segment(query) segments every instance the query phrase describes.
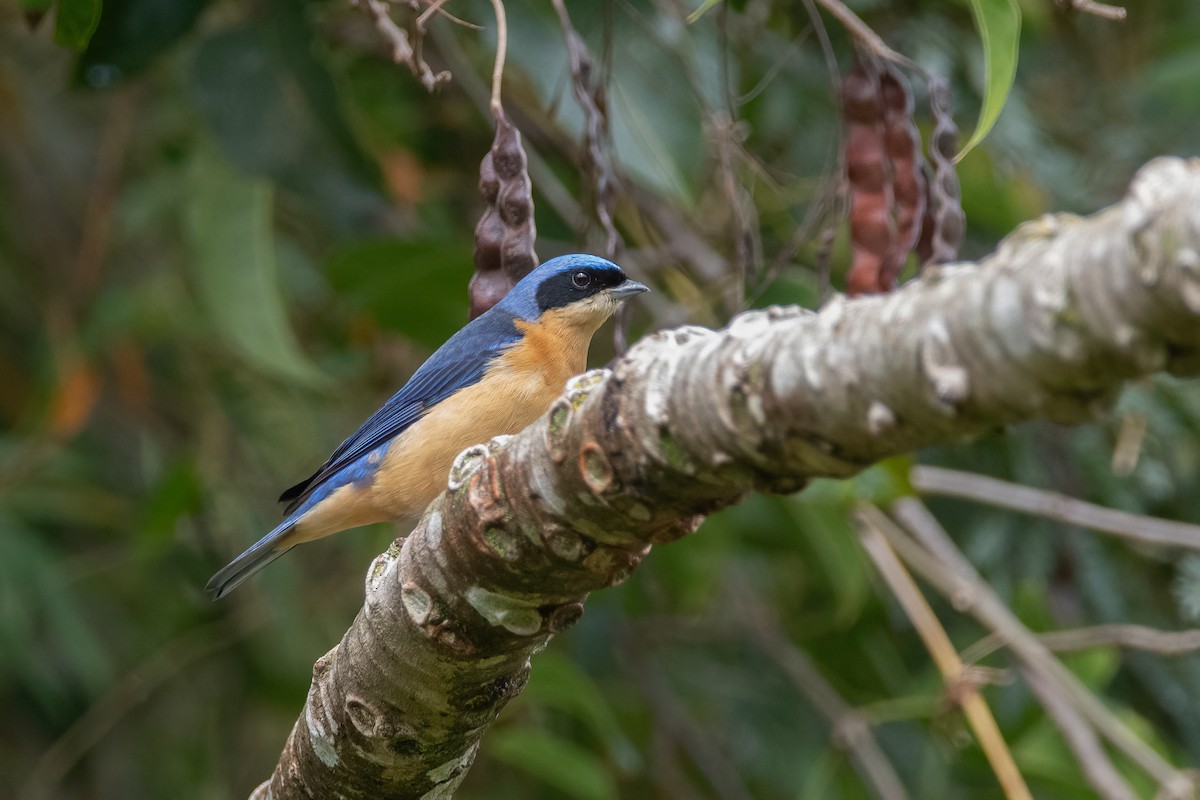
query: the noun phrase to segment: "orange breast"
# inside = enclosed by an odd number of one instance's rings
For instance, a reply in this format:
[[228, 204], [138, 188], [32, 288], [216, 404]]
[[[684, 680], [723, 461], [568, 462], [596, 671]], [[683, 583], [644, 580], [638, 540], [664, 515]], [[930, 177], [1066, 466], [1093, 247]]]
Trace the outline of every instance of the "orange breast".
[[446, 487], [448, 474], [455, 457], [464, 449], [498, 435], [517, 433], [541, 416], [564, 389], [566, 381], [586, 368], [588, 345], [597, 325], [581, 328], [577, 321], [551, 312], [543, 315], [538, 323], [517, 322], [524, 338], [496, 359], [480, 382], [442, 401], [392, 443], [368, 492], [370, 503], [395, 517], [417, 516]]

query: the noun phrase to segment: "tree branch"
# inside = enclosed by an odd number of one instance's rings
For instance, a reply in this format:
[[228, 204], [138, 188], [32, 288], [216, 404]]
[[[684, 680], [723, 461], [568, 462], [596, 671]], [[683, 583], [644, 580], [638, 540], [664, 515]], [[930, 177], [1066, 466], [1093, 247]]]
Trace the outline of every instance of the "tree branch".
[[926, 494], [954, 496], [998, 507], [1040, 516], [1057, 521], [1123, 537], [1140, 543], [1200, 549], [1200, 525], [1156, 518], [1112, 509], [1053, 492], [1020, 485], [973, 473], [931, 466], [921, 465], [912, 468], [909, 473], [910, 482], [915, 489]]
[[[1159, 784], [1158, 798], [1176, 800], [1195, 797], [1196, 784], [1190, 774], [1177, 769], [1137, 736], [1039, 641], [1002, 602], [975, 570], [934, 517], [916, 499], [906, 498], [893, 505], [893, 513], [920, 544], [885, 517], [879, 528], [906, 564], [932, 584], [960, 610], [973, 616], [986, 627], [1002, 636], [1024, 668], [1038, 673], [1100, 734], [1126, 755]], [[1083, 763], [1086, 776], [1091, 779], [1096, 773]]]
[[961, 709], [1008, 800], [1031, 800], [1032, 796], [984, 698], [968, 677], [968, 673], [949, 637], [909, 573], [889, 545], [880, 527], [888, 522], [882, 511], [872, 506], [865, 506], [857, 512], [860, 542], [919, 635], [947, 685], [947, 693]]
[[[1162, 630], [1134, 624], [1108, 624], [1088, 627], [1045, 632], [1037, 634], [1038, 640], [1051, 652], [1073, 652], [1087, 649], [1117, 647], [1143, 651], [1164, 656], [1177, 656], [1191, 654], [1200, 649], [1200, 629], [1173, 631]], [[965, 663], [974, 663], [1006, 647], [1006, 641], [997, 634], [991, 634], [965, 649], [961, 655]]]
[[662, 332], [640, 342], [611, 370], [577, 378], [543, 418], [517, 436], [470, 448], [457, 458], [446, 493], [434, 501], [413, 533], [374, 561], [367, 575], [365, 605], [339, 645], [315, 664], [312, 688], [271, 780], [256, 791], [255, 797], [449, 797], [469, 768], [488, 724], [527, 681], [530, 657], [556, 633], [579, 620], [587, 593], [625, 579], [654, 544], [669, 542], [694, 530], [703, 514], [733, 502], [750, 489], [793, 492], [814, 476], [846, 476], [882, 458], [938, 442], [963, 441], [1003, 425], [1037, 417], [1077, 423], [1098, 414], [1127, 380], [1164, 369], [1187, 375], [1200, 370], [1200, 162], [1162, 158], [1142, 170], [1125, 201], [1089, 219], [1051, 216], [1021, 228], [981, 265], [938, 267], [891, 295], [833, 301], [819, 314], [780, 308], [740, 315], [723, 333], [691, 328]]

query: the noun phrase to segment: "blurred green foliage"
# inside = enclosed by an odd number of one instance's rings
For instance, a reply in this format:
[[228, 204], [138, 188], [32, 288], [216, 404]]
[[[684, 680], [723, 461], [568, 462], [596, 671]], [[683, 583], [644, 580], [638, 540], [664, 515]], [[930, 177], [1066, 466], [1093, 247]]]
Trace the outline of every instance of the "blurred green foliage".
[[[478, 165], [492, 138], [478, 90], [492, 63], [491, 6], [475, 0], [446, 8], [486, 27], [481, 34], [434, 17], [431, 56], [455, 71], [455, 81], [433, 97], [390, 61], [366, 18], [335, 2], [155, 0], [59, 0], [53, 13], [32, 0], [0, 8], [0, 797], [241, 797], [268, 774], [305, 697], [312, 661], [335, 643], [359, 605], [364, 567], [397, 531], [369, 528], [301, 548], [219, 605], [199, 591], [212, 571], [274, 524], [274, 495], [309, 470], [465, 318]], [[768, 651], [747, 634], [748, 617], [772, 609], [787, 647], [803, 648], [836, 691], [872, 716], [880, 742], [914, 797], [995, 798], [995, 777], [941, 696], [942, 683], [914, 632], [858, 547], [848, 513], [854, 502], [903, 494], [905, 460], [786, 498], [755, 497], [712, 518], [698, 535], [655, 552], [625, 586], [592, 597], [585, 620], [536, 659], [531, 682], [490, 734], [460, 796], [498, 798], [869, 797], [823, 718]], [[716, 251], [733, 258], [733, 228], [721, 165], [726, 162], [754, 212], [758, 261], [728, 280], [749, 287], [753, 301], [817, 304], [845, 261], [844, 236], [835, 240], [832, 277], [814, 269], [817, 225], [796, 257], [765, 267], [828, 196], [838, 130], [825, 57], [802, 6], [746, 1], [714, 6], [688, 27], [672, 5], [630, 1], [574, 5], [575, 23], [611, 73], [613, 138], [620, 165], [656, 203], [676, 208]], [[1115, 199], [1141, 162], [1159, 153], [1193, 153], [1200, 120], [1200, 7], [1187, 0], [1135, 5], [1123, 24], [1060, 12], [1049, 1], [1021, 0], [1024, 28], [1016, 83], [990, 137], [959, 165], [970, 233], [966, 256], [984, 253], [1016, 223], [1049, 210], [1091, 211]], [[1121, 621], [1176, 628], [1200, 618], [1200, 557], [1135, 548], [1090, 533], [961, 502], [937, 501], [932, 506], [986, 577], [1034, 630]], [[1139, 512], [1200, 521], [1200, 387], [1163, 379], [1128, 392], [1111, 419], [1075, 431], [1036, 423], [971, 446], [941, 448], [918, 456]], [[591, 246], [569, 201], [588, 205], [573, 143], [584, 123], [572, 100], [561, 33], [549, 7], [509, 4], [511, 39], [506, 103], [524, 119], [535, 170], [541, 257]], [[1181, 766], [1200, 761], [1200, 660], [1098, 650], [1068, 662], [1139, 733]], [[962, 129], [970, 129], [985, 93], [979, 38], [962, 3], [851, 3], [894, 48], [953, 80]], [[634, 333], [689, 320], [719, 324], [733, 309], [624, 210], [630, 269], [661, 287], [634, 315]], [[1091, 797], [1076, 764], [1024, 686], [1017, 682], [984, 691], [1037, 797]], [[1148, 423], [1135, 469], [1123, 476], [1110, 466], [1122, 425], [1140, 417]], [[964, 648], [987, 632], [931, 596], [955, 643]], [[845, 66], [851, 50], [845, 33], [828, 21], [833, 58]], [[1118, 763], [1141, 792], [1153, 789], [1128, 763]], [[602, 333], [596, 363], [612, 353]]]

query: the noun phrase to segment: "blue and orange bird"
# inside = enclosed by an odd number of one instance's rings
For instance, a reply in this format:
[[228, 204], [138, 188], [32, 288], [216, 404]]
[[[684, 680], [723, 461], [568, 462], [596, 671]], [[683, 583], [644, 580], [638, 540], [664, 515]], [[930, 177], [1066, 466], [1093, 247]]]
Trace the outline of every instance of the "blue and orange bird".
[[501, 434], [516, 433], [537, 419], [563, 390], [567, 379], [584, 371], [591, 338], [625, 298], [649, 290], [609, 261], [589, 255], [569, 255], [551, 259], [528, 274], [498, 304], [460, 329], [415, 372], [406, 384], [355, 432], [312, 475], [281, 494], [287, 516], [281, 524], [214, 575], [205, 588], [215, 601], [296, 545], [357, 526], [419, 515], [445, 487], [452, 461], [463, 449]]

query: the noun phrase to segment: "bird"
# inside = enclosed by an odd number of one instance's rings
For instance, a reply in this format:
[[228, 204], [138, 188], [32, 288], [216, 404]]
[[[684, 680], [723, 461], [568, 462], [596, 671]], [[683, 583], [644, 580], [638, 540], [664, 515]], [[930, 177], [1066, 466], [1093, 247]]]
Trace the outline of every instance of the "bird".
[[449, 339], [309, 477], [283, 492], [284, 521], [210, 578], [205, 591], [217, 601], [296, 545], [366, 524], [415, 517], [446, 487], [448, 474], [458, 452], [502, 434], [515, 434], [536, 420], [563, 391], [567, 379], [585, 370], [591, 337], [625, 299], [649, 290], [612, 262], [593, 255], [573, 254], [550, 259], [527, 274], [495, 306], [472, 320]]

